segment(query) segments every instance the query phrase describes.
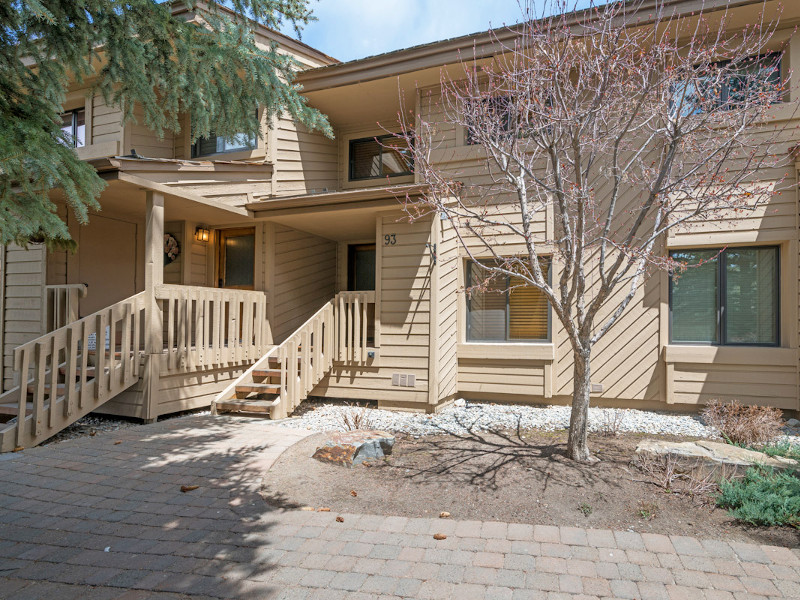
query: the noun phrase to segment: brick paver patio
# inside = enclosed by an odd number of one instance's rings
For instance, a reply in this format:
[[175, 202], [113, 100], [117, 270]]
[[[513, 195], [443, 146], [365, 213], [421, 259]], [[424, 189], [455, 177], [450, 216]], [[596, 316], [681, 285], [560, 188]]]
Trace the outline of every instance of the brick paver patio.
[[[0, 456], [0, 598], [19, 600], [47, 599], [252, 598], [318, 599], [433, 598], [539, 599], [576, 598], [697, 599], [800, 598], [800, 551], [684, 537], [487, 522], [372, 516], [329, 513], [276, 508], [287, 503], [278, 496], [265, 500], [261, 494], [263, 474], [285, 448], [308, 434], [260, 421], [192, 416]], [[199, 489], [181, 494], [180, 485], [198, 485]], [[434, 540], [433, 533], [446, 533], [445, 540]]]

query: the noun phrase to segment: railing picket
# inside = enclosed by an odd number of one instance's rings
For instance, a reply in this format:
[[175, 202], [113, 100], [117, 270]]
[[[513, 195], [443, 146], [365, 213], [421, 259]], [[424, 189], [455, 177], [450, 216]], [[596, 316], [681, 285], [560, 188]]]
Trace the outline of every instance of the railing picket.
[[15, 351], [15, 367], [19, 375], [19, 391], [17, 417], [16, 446], [23, 447], [26, 441], [24, 435], [26, 428], [28, 389], [30, 358], [31, 349], [29, 345], [25, 345]]
[[106, 312], [104, 311], [96, 315], [95, 371], [95, 398], [99, 401], [104, 400], [106, 396], [105, 351], [105, 334]]
[[77, 367], [78, 353], [78, 342], [80, 326], [69, 326], [67, 330], [66, 359], [64, 383], [65, 387], [65, 411], [64, 415], [69, 418], [73, 415], [75, 407]]
[[41, 436], [42, 430], [42, 422], [44, 407], [44, 399], [46, 379], [46, 369], [47, 357], [46, 346], [47, 342], [36, 342], [34, 349], [34, 365], [35, 363], [33, 390], [32, 418], [33, 422], [33, 434], [36, 441]]
[[133, 376], [132, 371], [132, 361], [136, 353], [131, 351], [131, 321], [132, 313], [130, 304], [125, 304], [123, 308], [123, 315], [121, 321], [122, 330], [121, 345], [121, 363], [122, 371], [121, 375], [122, 385], [125, 386], [131, 381]]
[[56, 416], [55, 405], [58, 394], [59, 373], [61, 348], [63, 345], [61, 342], [61, 336], [54, 335], [51, 339], [50, 352], [49, 393], [47, 394], [49, 398], [49, 407], [47, 411], [47, 424], [49, 428], [53, 428], [56, 424]]
[[89, 338], [89, 322], [82, 320], [76, 324], [80, 327], [81, 335], [80, 385], [80, 393], [78, 397], [78, 402], [80, 409], [88, 405], [87, 375], [89, 352], [88, 348]]
[[133, 339], [132, 343], [133, 355], [133, 378], [138, 379], [140, 368], [140, 338], [141, 316], [141, 308], [138, 302], [134, 300], [132, 301], [133, 311]]

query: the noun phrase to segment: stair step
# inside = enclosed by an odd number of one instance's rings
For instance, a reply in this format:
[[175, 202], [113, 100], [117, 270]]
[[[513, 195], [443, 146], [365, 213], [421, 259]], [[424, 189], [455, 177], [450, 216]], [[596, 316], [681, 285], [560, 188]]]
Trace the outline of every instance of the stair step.
[[[0, 404], [0, 415], [5, 415], [18, 416], [18, 405], [15, 401], [15, 403], [8, 403]], [[32, 414], [33, 408], [33, 404], [30, 402], [26, 402], [26, 415]]]
[[282, 370], [280, 369], [271, 369], [257, 369], [252, 372], [252, 376], [255, 378], [280, 377]]
[[[86, 374], [87, 375], [87, 379], [91, 379], [95, 377], [96, 372], [96, 368], [93, 366], [88, 366]], [[66, 367], [62, 366], [59, 370], [59, 372], [62, 376], [66, 376]], [[80, 376], [82, 370], [79, 366], [76, 370], [76, 376]], [[106, 371], [107, 373], [107, 368]]]
[[[56, 385], [57, 397], [63, 396], [65, 389], [65, 384], [60, 383]], [[34, 394], [36, 389], [36, 384], [29, 384], [27, 388], [28, 394]], [[49, 394], [51, 390], [51, 386], [48, 382], [43, 386], [45, 393]]]
[[254, 400], [231, 399], [223, 401], [219, 401], [214, 404], [218, 412], [234, 412], [249, 413], [268, 414], [271, 408], [275, 404], [273, 400]]
[[247, 384], [242, 384], [236, 385], [235, 390], [237, 394], [247, 394], [251, 393], [266, 394], [277, 394], [281, 391], [279, 385], [263, 383], [249, 383]]

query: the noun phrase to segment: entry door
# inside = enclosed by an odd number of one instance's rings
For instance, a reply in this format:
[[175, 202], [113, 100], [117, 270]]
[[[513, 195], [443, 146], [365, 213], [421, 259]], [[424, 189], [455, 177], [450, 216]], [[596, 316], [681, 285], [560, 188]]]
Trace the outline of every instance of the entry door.
[[135, 294], [136, 290], [136, 246], [137, 224], [129, 222], [97, 215], [91, 215], [88, 225], [80, 227], [77, 258], [79, 262], [79, 281], [88, 285], [87, 296], [80, 300], [80, 316], [83, 317]]
[[239, 229], [221, 230], [219, 241], [219, 287], [249, 290], [254, 290], [255, 242], [255, 228], [250, 228]]
[[348, 245], [348, 291], [366, 291], [375, 290], [376, 250], [375, 244]]

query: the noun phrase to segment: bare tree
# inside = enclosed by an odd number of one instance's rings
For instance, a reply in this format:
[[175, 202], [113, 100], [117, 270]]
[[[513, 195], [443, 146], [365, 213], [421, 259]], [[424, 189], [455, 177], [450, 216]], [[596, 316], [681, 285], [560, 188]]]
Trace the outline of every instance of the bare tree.
[[[688, 266], [669, 258], [665, 242], [667, 231], [749, 213], [769, 202], [780, 186], [781, 177], [764, 180], [761, 175], [788, 158], [788, 128], [796, 106], [788, 105], [788, 75], [779, 70], [785, 43], [775, 45], [780, 14], [767, 14], [765, 2], [757, 21], [742, 25], [734, 23], [734, 9], [722, 0], [697, 13], [678, 15], [675, 3], [662, 0], [628, 0], [570, 13], [567, 0], [552, 0], [535, 19], [529, 6], [524, 24], [493, 33], [498, 52], [491, 60], [462, 60], [453, 78], [443, 71], [440, 98], [429, 100], [440, 108], [438, 117], [417, 116], [414, 123], [401, 123], [412, 148], [418, 180], [430, 185], [422, 200], [407, 201], [406, 207], [412, 219], [434, 212], [451, 222], [466, 253], [482, 266], [483, 284], [498, 278], [541, 289], [573, 349], [574, 378], [568, 452], [573, 459], [588, 462], [587, 429], [593, 347], [619, 321], [647, 277], [661, 269], [680, 271]], [[458, 125], [467, 131], [467, 143], [477, 146], [484, 165], [480, 176], [467, 176], [441, 161], [442, 150]], [[540, 225], [549, 213], [554, 224], [550, 236], [542, 235]], [[788, 120], [773, 119], [777, 103]]]

